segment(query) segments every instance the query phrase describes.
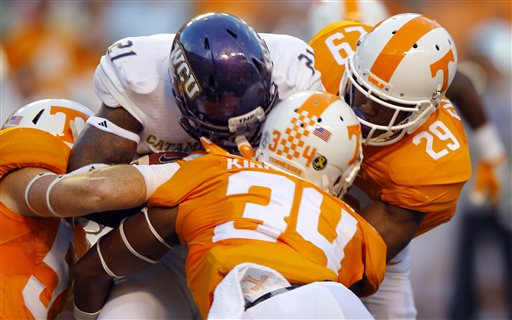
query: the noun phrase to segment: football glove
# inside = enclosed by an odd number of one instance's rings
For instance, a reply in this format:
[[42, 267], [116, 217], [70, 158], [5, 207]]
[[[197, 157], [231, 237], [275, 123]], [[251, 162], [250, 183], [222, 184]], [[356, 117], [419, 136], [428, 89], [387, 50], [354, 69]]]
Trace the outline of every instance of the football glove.
[[475, 171], [474, 180], [474, 184], [470, 199], [474, 205], [481, 206], [486, 203], [490, 203], [492, 207], [496, 208], [500, 200], [500, 193], [507, 176], [507, 159], [504, 146], [494, 126], [490, 124], [487, 124], [475, 131], [475, 141], [478, 154], [478, 162]]

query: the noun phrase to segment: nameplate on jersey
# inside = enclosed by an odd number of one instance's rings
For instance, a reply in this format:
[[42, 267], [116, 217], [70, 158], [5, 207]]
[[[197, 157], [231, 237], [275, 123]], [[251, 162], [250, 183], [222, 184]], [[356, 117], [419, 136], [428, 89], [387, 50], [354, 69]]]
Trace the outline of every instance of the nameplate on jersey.
[[237, 169], [246, 169], [255, 168], [266, 169], [270, 169], [270, 167], [261, 162], [254, 161], [247, 159], [231, 158], [227, 158], [227, 168], [228, 170]]

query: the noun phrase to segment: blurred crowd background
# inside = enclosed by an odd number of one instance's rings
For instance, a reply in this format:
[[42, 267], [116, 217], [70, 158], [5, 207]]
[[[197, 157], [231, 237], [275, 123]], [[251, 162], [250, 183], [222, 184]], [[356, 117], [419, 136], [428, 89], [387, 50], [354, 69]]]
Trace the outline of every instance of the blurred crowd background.
[[[124, 37], [176, 32], [182, 24], [195, 15], [210, 11], [230, 12], [246, 20], [256, 31], [292, 34], [308, 42], [321, 25], [329, 23], [329, 15], [339, 9], [340, 3], [332, 3], [328, 10], [319, 10], [319, 1], [265, 1], [149, 1], [11, 0], [0, 0], [0, 9], [0, 106], [2, 123], [16, 109], [33, 100], [45, 98], [66, 98], [78, 101], [94, 110], [99, 108], [100, 102], [93, 92], [93, 74], [101, 56], [112, 43]], [[510, 234], [512, 230], [510, 176], [508, 172], [501, 205], [498, 210], [472, 205], [469, 195], [471, 181], [465, 188], [460, 200], [458, 213], [452, 221], [418, 238], [413, 241], [413, 284], [419, 319], [466, 319], [470, 318], [491, 319], [512, 319], [512, 275]], [[452, 34], [458, 49], [460, 67], [472, 80], [482, 97], [490, 120], [498, 129], [511, 160], [512, 133], [511, 104], [512, 67], [511, 40], [512, 2], [508, 0], [472, 1], [457, 0], [451, 1], [384, 1], [362, 0], [369, 9], [366, 22], [374, 24], [386, 16], [402, 12], [418, 12], [435, 19]], [[503, 230], [510, 232], [504, 237], [500, 237]], [[364, 17], [353, 16], [347, 18], [356, 19]], [[471, 142], [471, 133], [468, 129], [468, 136]]]

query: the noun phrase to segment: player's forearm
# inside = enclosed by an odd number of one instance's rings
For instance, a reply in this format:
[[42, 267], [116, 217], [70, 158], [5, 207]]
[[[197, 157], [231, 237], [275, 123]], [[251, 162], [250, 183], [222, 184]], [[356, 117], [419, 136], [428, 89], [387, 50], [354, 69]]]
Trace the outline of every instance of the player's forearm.
[[140, 172], [132, 166], [128, 165], [120, 165], [99, 169], [85, 174], [65, 176], [54, 188], [51, 193], [50, 201], [56, 212], [64, 216], [70, 216], [81, 215], [105, 211], [127, 209], [142, 205], [146, 201], [147, 193], [146, 185], [144, 178]]
[[137, 145], [132, 141], [103, 132], [93, 127], [87, 126], [81, 136], [75, 144], [72, 150], [69, 158], [67, 171], [70, 172], [89, 164], [94, 163], [119, 164], [128, 163], [132, 160], [136, 152]]
[[96, 249], [94, 248], [87, 252], [85, 256], [76, 265], [74, 271], [74, 296], [75, 316], [78, 320], [77, 314], [83, 313], [94, 314], [99, 312], [105, 303], [108, 297], [113, 284], [113, 278], [106, 274], [100, 264]]
[[97, 121], [88, 124], [74, 145], [68, 163], [68, 172], [72, 171], [92, 163], [122, 164], [131, 162], [136, 152], [138, 136], [143, 129], [143, 125], [122, 107], [112, 108], [103, 104], [97, 115]]
[[457, 72], [453, 81], [446, 94], [446, 95], [455, 106], [463, 118], [473, 130], [481, 127], [488, 122], [482, 101], [479, 95], [468, 77], [461, 73]]
[[93, 314], [99, 311], [105, 303], [112, 285], [112, 279], [128, 275], [137, 272], [158, 261], [169, 249], [171, 245], [177, 243], [177, 236], [174, 228], [177, 212], [177, 208], [158, 208], [149, 213], [140, 213], [129, 218], [118, 227], [100, 239], [79, 261], [75, 267], [75, 306], [83, 312]]
[[423, 218], [423, 214], [418, 212], [414, 212], [407, 210], [378, 201], [375, 201], [361, 211], [361, 215], [374, 227], [384, 240], [387, 246], [387, 251], [386, 260], [389, 261], [397, 254], [404, 249], [413, 238]]
[[[40, 174], [40, 170], [31, 169], [28, 176], [21, 181], [17, 181], [20, 185], [18, 192], [12, 192], [11, 198], [18, 204], [16, 212], [25, 215], [47, 217], [64, 217], [79, 216], [100, 211], [126, 209], [138, 206], [144, 203], [148, 197], [148, 193], [144, 176], [138, 169], [130, 165], [121, 165], [117, 166], [107, 167], [88, 172], [59, 175], [46, 171]], [[163, 183], [162, 179], [157, 183]]]

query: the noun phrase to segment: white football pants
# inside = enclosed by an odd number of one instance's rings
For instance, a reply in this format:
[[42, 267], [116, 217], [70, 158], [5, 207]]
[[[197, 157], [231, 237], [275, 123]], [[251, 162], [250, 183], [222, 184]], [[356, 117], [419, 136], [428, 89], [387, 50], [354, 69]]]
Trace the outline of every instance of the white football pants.
[[377, 319], [416, 319], [417, 313], [415, 305], [410, 276], [411, 264], [409, 252], [410, 244], [405, 248], [390, 261], [386, 267], [386, 271], [384, 279], [378, 291], [372, 295], [361, 299], [372, 315]]
[[304, 285], [290, 291], [279, 294], [265, 300], [246, 310], [243, 315], [243, 319], [260, 319], [264, 318], [269, 319], [374, 319], [358, 297], [342, 284], [335, 282], [326, 282], [315, 282], [310, 284]]
[[100, 314], [98, 319], [201, 319], [200, 315], [187, 286], [184, 269], [186, 257], [186, 246], [176, 246], [170, 251], [156, 264], [150, 266], [140, 272], [131, 275], [117, 282], [113, 288], [109, 297]]

